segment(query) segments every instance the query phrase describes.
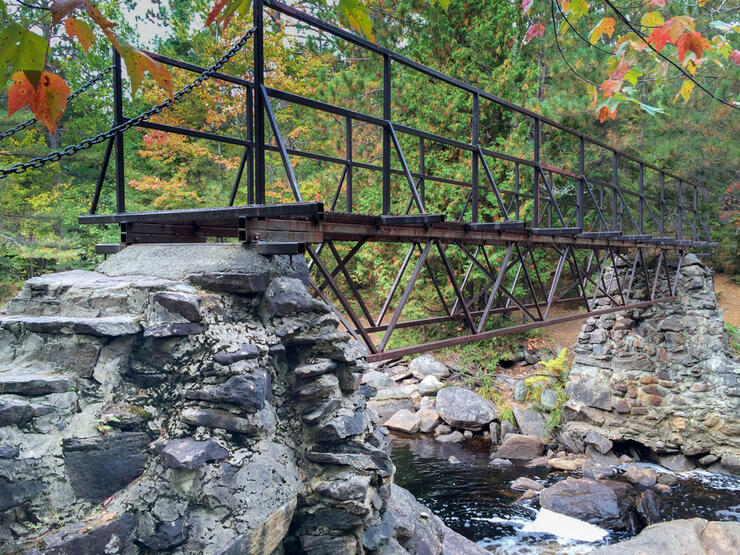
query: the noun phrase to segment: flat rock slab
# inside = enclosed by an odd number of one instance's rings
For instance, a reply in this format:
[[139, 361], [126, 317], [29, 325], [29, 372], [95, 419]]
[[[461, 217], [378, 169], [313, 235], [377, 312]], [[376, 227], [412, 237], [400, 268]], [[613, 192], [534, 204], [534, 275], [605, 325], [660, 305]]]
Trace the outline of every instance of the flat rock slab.
[[29, 552], [34, 555], [42, 553], [47, 554], [77, 554], [124, 553], [133, 542], [133, 536], [136, 526], [136, 519], [132, 513], [125, 513], [119, 517], [108, 513], [99, 516], [100, 518], [91, 522], [84, 522], [64, 527], [50, 534], [43, 537], [43, 546], [41, 550], [34, 549]]
[[530, 409], [525, 409], [518, 406], [513, 406], [513, 414], [517, 424], [523, 435], [533, 435], [544, 439], [546, 435], [546, 423], [541, 413]]
[[100, 437], [67, 439], [63, 441], [63, 456], [68, 478], [77, 498], [92, 500], [103, 500], [136, 479], [143, 471], [147, 461], [146, 449], [150, 441], [148, 434], [137, 432], [122, 432]]
[[259, 350], [255, 345], [249, 344], [241, 344], [237, 350], [233, 351], [222, 350], [216, 353], [213, 358], [214, 362], [226, 366], [245, 360], [249, 360], [258, 358], [260, 354]]
[[0, 426], [13, 425], [22, 425], [32, 420], [38, 416], [49, 414], [55, 410], [53, 406], [45, 405], [37, 405], [24, 401], [13, 399], [4, 400], [0, 400]]
[[167, 468], [177, 468], [189, 470], [194, 470], [208, 462], [227, 459], [229, 455], [228, 451], [211, 438], [200, 442], [192, 439], [176, 439], [167, 441], [161, 452], [162, 463]]
[[153, 294], [152, 300], [160, 305], [170, 312], [181, 316], [192, 322], [197, 322], [202, 320], [202, 315], [200, 309], [201, 299], [196, 295], [184, 293], [168, 291], [164, 291]]
[[95, 318], [83, 318], [52, 316], [11, 316], [0, 319], [0, 327], [8, 327], [14, 325], [21, 325], [27, 330], [38, 333], [69, 334], [79, 334], [106, 337], [115, 337], [136, 334], [142, 329], [139, 323], [135, 318], [124, 316], [115, 316]]
[[385, 422], [385, 426], [390, 429], [412, 434], [418, 432], [421, 424], [421, 416], [416, 412], [406, 409], [401, 409]]
[[131, 245], [109, 258], [98, 267], [97, 271], [108, 276], [120, 276], [143, 275], [181, 281], [186, 279], [191, 274], [219, 273], [228, 272], [245, 274], [254, 273], [263, 273], [269, 276], [285, 276], [298, 277], [307, 280], [307, 265], [299, 261], [298, 257], [282, 256], [274, 256], [266, 257], [258, 254], [254, 248], [235, 243], [210, 244]]
[[54, 393], [61, 393], [66, 392], [75, 387], [75, 380], [70, 377], [59, 375], [45, 375], [23, 374], [18, 375], [0, 374], [0, 391], [4, 393], [28, 396], [39, 396]]

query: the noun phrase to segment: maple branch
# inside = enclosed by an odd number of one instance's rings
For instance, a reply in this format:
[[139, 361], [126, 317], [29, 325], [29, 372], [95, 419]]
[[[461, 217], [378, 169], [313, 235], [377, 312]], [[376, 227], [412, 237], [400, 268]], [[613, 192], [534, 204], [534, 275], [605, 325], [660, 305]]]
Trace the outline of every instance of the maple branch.
[[[553, 0], [557, 6], [560, 13], [564, 20], [569, 26], [576, 34], [580, 38], [590, 47], [592, 47], [597, 50], [612, 56], [613, 52], [607, 50], [602, 48], [595, 44], [594, 44], [580, 33], [570, 21], [565, 14], [558, 0]], [[554, 12], [552, 17], [554, 23]]]
[[661, 58], [667, 61], [681, 72], [689, 80], [697, 86], [713, 99], [734, 109], [740, 110], [740, 106], [730, 103], [715, 95], [700, 83], [696, 79], [670, 58], [664, 55], [654, 47], [636, 27], [616, 8], [610, 0], [604, 0], [607, 6], [612, 9], [620, 20], [624, 22], [626, 26], [636, 34], [636, 36]]
[[[556, 46], [559, 53], [562, 59], [571, 72], [577, 76], [581, 80], [593, 86], [598, 88], [598, 85], [584, 77], [576, 70], [572, 66], [566, 58], [561, 48], [559, 41], [558, 35], [558, 31], [553, 27], [553, 31], [555, 39]], [[554, 8], [554, 4], [559, 2], [557, 0], [551, 0], [551, 16], [554, 22], [555, 17]]]
[[26, 7], [33, 9], [42, 10], [46, 10], [51, 11], [50, 7], [43, 6], [30, 4], [25, 2], [22, 0], [17, 0], [18, 3]]

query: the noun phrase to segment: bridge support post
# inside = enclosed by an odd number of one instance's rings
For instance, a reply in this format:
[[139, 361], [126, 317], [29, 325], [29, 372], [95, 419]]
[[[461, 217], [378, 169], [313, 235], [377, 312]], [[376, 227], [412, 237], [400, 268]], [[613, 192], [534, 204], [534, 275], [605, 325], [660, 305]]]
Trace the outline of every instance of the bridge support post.
[[265, 134], [264, 115], [265, 107], [261, 91], [264, 81], [263, 15], [263, 0], [254, 0], [253, 7], [253, 23], [255, 30], [253, 37], [254, 43], [253, 47], [254, 99], [254, 115], [255, 121], [254, 130], [255, 140], [255, 196], [254, 201], [258, 204], [265, 204]]
[[[124, 139], [122, 131], [115, 134], [116, 178], [116, 213], [125, 213], [125, 179], [124, 166], [125, 162], [124, 147]], [[122, 71], [121, 57], [115, 49], [113, 50], [114, 64], [113, 86], [114, 98], [114, 127], [124, 123], [123, 110]]]

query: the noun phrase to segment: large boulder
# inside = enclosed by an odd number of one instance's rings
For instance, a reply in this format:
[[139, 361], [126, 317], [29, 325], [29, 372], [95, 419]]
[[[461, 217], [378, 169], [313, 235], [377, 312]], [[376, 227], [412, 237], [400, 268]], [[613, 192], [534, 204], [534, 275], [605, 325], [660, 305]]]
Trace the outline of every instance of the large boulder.
[[625, 554], [646, 555], [662, 554], [683, 555], [709, 554], [714, 555], [734, 555], [740, 552], [740, 522], [710, 522], [700, 518], [693, 518], [659, 523], [647, 527], [635, 538], [591, 551], [591, 555], [621, 555]]
[[513, 414], [517, 424], [523, 435], [532, 435], [545, 438], [546, 434], [546, 423], [541, 413], [530, 409], [526, 409], [518, 406], [513, 406]]
[[500, 415], [496, 406], [473, 391], [457, 386], [443, 388], [437, 395], [436, 409], [443, 420], [453, 427], [476, 431], [480, 431]]
[[612, 530], [622, 530], [635, 531], [637, 527], [637, 518], [634, 511], [634, 489], [628, 484], [610, 480], [599, 480], [568, 478], [543, 490], [540, 495], [540, 504], [544, 508], [576, 518]]
[[450, 373], [449, 368], [443, 363], [437, 360], [431, 354], [424, 354], [411, 361], [409, 368], [415, 378], [422, 380], [428, 376], [434, 376], [437, 378], [441, 379], [449, 377]]
[[492, 459], [505, 459], [517, 461], [529, 461], [542, 455], [544, 451], [544, 444], [541, 438], [537, 436], [517, 435], [510, 435], [498, 448], [491, 456]]

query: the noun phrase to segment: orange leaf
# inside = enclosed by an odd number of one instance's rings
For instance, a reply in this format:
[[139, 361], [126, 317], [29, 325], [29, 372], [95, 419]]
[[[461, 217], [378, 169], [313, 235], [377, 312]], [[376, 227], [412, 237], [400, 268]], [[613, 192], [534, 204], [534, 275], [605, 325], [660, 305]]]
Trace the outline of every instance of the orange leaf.
[[608, 98], [612, 96], [621, 89], [621, 80], [608, 79], [603, 82], [600, 89], [603, 93], [604, 97]]
[[647, 42], [653, 44], [654, 48], [659, 52], [661, 51], [667, 42], [670, 42], [670, 27], [668, 23], [662, 26], [653, 30], [650, 35]]
[[613, 121], [616, 117], [617, 110], [615, 107], [614, 111], [610, 111], [607, 106], [602, 106], [599, 112], [598, 117], [599, 121], [603, 123], [610, 117]]
[[103, 15], [100, 11], [90, 0], [86, 0], [85, 5], [88, 14], [99, 27], [104, 30], [112, 28], [116, 26], [116, 23], [110, 21], [106, 18]]
[[70, 17], [65, 18], [65, 28], [67, 35], [71, 38], [76, 37], [80, 44], [87, 53], [90, 49], [91, 45], [95, 43], [95, 37], [89, 25], [85, 21]]
[[36, 92], [35, 89], [28, 80], [23, 71], [19, 71], [12, 76], [13, 84], [8, 90], [8, 116], [11, 116], [19, 110], [30, 104]]
[[8, 91], [8, 101], [9, 115], [27, 105], [38, 120], [42, 121], [49, 131], [54, 135], [59, 120], [67, 104], [67, 97], [70, 93], [70, 89], [64, 79], [57, 75], [43, 71], [38, 85], [35, 90], [22, 71], [13, 75], [14, 84]]
[[131, 89], [133, 95], [137, 91], [144, 77], [144, 73], [148, 71], [158, 84], [165, 89], [171, 98], [174, 94], [171, 72], [162, 64], [154, 60], [140, 50], [134, 47], [107, 29], [103, 29], [103, 31], [125, 62], [127, 72], [131, 81]]
[[678, 57], [680, 61], [683, 61], [686, 55], [687, 51], [693, 51], [697, 59], [701, 57], [703, 50], [711, 50], [712, 48], [709, 42], [698, 32], [690, 32], [681, 36], [678, 40], [676, 45], [678, 48]]
[[535, 23], [528, 29], [522, 44], [527, 44], [535, 37], [542, 37], [546, 31], [545, 26], [541, 23]]

